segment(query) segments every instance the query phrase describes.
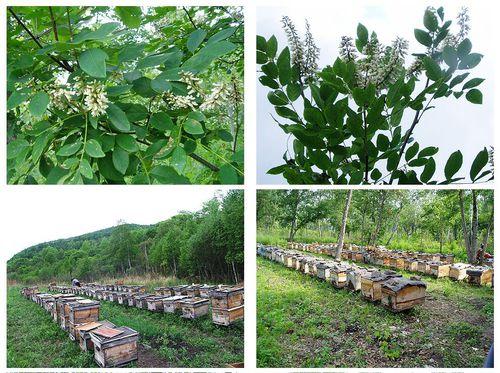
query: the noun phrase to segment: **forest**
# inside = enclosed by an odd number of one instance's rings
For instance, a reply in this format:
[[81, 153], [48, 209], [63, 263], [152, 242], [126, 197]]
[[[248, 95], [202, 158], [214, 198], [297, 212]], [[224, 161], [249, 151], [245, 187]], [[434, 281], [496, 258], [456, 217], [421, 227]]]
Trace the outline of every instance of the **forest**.
[[475, 262], [482, 247], [486, 247], [484, 252], [493, 253], [493, 190], [352, 190], [348, 191], [326, 190], [259, 190], [257, 196], [257, 224], [258, 228], [257, 241], [266, 244], [284, 244], [288, 241], [336, 243], [341, 241], [361, 245], [381, 245], [397, 250], [451, 253], [459, 260]]
[[7, 264], [8, 278], [11, 283], [19, 282], [24, 284], [54, 281], [69, 281], [73, 276], [83, 281], [96, 281], [103, 278], [131, 276], [158, 275], [169, 276], [203, 282], [238, 282], [243, 280], [244, 240], [244, 223], [243, 190], [232, 190], [226, 193], [219, 192], [197, 212], [180, 212], [167, 220], [148, 226], [129, 224], [121, 221], [114, 227], [91, 233], [78, 237], [41, 244], [26, 249], [12, 257]]

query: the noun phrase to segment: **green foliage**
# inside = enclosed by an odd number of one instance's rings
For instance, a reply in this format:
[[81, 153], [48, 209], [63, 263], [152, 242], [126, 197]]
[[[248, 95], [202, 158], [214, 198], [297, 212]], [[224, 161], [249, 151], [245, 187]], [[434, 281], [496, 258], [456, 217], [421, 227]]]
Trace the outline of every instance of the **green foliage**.
[[[389, 46], [382, 45], [375, 32], [370, 33], [364, 25], [358, 24], [354, 44], [349, 37], [342, 37], [339, 55], [333, 64], [319, 69], [314, 69], [318, 51], [310, 37], [304, 44], [297, 38], [296, 31], [288, 18], [283, 18], [289, 45], [280, 50], [275, 35], [267, 39], [263, 36], [257, 36], [257, 62], [261, 67], [260, 83], [272, 90], [268, 95], [269, 102], [275, 107], [277, 118], [272, 117], [293, 140], [293, 151], [288, 147], [283, 156], [284, 164], [271, 168], [268, 173], [274, 175], [281, 174], [291, 184], [449, 184], [465, 179], [459, 172], [462, 167], [462, 155], [459, 150], [451, 155], [444, 169], [445, 179], [436, 174], [436, 159], [437, 147], [427, 147], [435, 150], [418, 153], [419, 144], [414, 135], [414, 128], [421, 123], [426, 112], [434, 108], [438, 100], [454, 96], [457, 100], [463, 95], [472, 104], [482, 104], [482, 92], [477, 88], [485, 79], [473, 77], [460, 87], [471, 71], [482, 59], [482, 54], [472, 53], [472, 44], [463, 30], [455, 36], [450, 32], [452, 21], [445, 21], [443, 8], [425, 10], [423, 19], [424, 29], [414, 29], [415, 39], [426, 49], [411, 54], [417, 58], [409, 68], [405, 62], [408, 43], [399, 37]], [[491, 180], [494, 174], [484, 161], [484, 153], [479, 152], [481, 162], [476, 162], [470, 169], [471, 182]], [[414, 118], [406, 127], [402, 124], [403, 118]], [[301, 61], [302, 55], [310, 56], [308, 62]], [[290, 50], [297, 54], [290, 56]]]
[[[243, 16], [240, 7], [86, 7], [9, 7], [7, 55], [8, 182], [12, 184], [174, 184], [178, 183], [217, 184], [226, 182], [229, 167], [231, 184], [243, 183]], [[186, 152], [183, 167], [179, 167], [176, 155]], [[119, 139], [127, 135], [127, 146], [123, 146]]]
[[240, 282], [244, 275], [244, 240], [243, 191], [235, 190], [211, 199], [199, 212], [183, 212], [153, 226], [141, 226], [126, 224], [122, 221], [115, 227], [73, 238], [41, 244], [28, 248], [17, 254], [8, 261], [8, 276], [10, 280], [25, 283], [36, 283], [52, 281], [69, 281], [73, 276], [85, 281], [94, 281], [112, 276], [120, 277], [134, 275], [163, 274], [198, 282], [210, 281], [231, 282]]

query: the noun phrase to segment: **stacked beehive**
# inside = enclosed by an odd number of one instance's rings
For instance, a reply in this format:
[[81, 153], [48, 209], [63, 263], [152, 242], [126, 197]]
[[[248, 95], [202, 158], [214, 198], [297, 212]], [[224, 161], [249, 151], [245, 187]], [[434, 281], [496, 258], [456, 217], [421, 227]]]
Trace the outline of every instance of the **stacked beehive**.
[[215, 324], [227, 326], [244, 317], [244, 287], [228, 287], [226, 288], [221, 288], [213, 290], [210, 294], [210, 300], [212, 308], [212, 319]]

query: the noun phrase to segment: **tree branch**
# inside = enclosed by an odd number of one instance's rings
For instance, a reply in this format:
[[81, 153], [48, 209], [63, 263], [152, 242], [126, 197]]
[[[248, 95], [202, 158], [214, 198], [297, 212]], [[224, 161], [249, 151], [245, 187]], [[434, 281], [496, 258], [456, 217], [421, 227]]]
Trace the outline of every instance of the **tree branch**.
[[[12, 7], [8, 7], [9, 11], [16, 20], [21, 27], [25, 30], [40, 49], [43, 49], [43, 46], [17, 15], [12, 9]], [[71, 66], [67, 66], [53, 56], [49, 54], [46, 55], [50, 58], [62, 68], [69, 72], [73, 72], [73, 68]]]
[[183, 10], [187, 16], [190, 22], [195, 29], [199, 29], [198, 28], [194, 22], [194, 21], [190, 15], [188, 11], [184, 6], [183, 9]]
[[56, 22], [54, 16], [51, 5], [50, 7], [49, 5], [49, 9], [52, 26], [53, 31], [55, 40], [58, 41], [59, 41], [58, 33], [57, 28]]

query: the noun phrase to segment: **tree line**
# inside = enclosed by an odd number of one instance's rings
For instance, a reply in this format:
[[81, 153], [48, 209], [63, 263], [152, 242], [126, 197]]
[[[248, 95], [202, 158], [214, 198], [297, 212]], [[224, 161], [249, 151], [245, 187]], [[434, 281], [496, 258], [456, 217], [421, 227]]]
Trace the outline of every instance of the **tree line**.
[[393, 249], [453, 253], [459, 258], [471, 262], [481, 261], [483, 252], [493, 252], [493, 190], [487, 190], [303, 190], [258, 190], [257, 195], [257, 215], [258, 239], [267, 243], [276, 243], [286, 241], [321, 242], [337, 243], [337, 256], [339, 256], [342, 243], [347, 242], [363, 245], [382, 245]]
[[192, 281], [237, 282], [243, 280], [244, 240], [243, 190], [233, 190], [225, 194], [218, 194], [204, 204], [200, 210], [195, 212], [181, 212], [165, 221], [149, 226], [142, 226], [130, 224], [120, 221], [115, 227], [66, 240], [60, 240], [26, 249], [8, 261], [8, 280], [25, 283], [32, 283], [52, 281], [67, 281], [75, 277], [83, 281], [97, 281], [102, 278], [130, 276], [147, 274], [171, 276], [188, 279]]

